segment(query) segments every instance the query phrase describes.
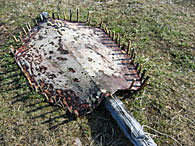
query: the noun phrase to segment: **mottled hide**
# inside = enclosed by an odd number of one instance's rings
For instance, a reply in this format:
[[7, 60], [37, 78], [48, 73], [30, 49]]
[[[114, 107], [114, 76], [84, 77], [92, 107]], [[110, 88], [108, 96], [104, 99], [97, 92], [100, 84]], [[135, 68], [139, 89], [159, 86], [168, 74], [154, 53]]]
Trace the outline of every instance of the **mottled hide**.
[[125, 51], [120, 49], [119, 45], [114, 41], [101, 29], [88, 26], [84, 23], [71, 22], [54, 19], [49, 18], [32, 29], [23, 39], [24, 45], [15, 51], [15, 56], [16, 60], [28, 79], [33, 88], [40, 89], [50, 102], [66, 107], [68, 107], [69, 111], [73, 112], [77, 115], [82, 115], [91, 111], [109, 94], [113, 94], [119, 90], [130, 90], [129, 88], [133, 80], [136, 80], [131, 90], [138, 90], [141, 85], [139, 76], [134, 66], [131, 62], [131, 58]]

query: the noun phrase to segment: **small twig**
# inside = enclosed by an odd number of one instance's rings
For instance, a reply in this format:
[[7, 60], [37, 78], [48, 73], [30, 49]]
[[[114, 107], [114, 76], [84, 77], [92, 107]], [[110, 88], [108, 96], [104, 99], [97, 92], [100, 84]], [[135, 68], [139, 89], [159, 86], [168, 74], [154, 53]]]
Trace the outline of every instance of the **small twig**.
[[102, 133], [98, 133], [95, 138], [94, 138], [90, 144], [90, 146], [92, 146], [94, 142], [95, 140], [96, 142], [96, 140], [100, 135]]
[[155, 129], [150, 127], [151, 126], [144, 125], [141, 127], [145, 128], [143, 127], [147, 127], [147, 128], [152, 130], [157, 133], [161, 135], [166, 136], [170, 138], [175, 141], [175, 142], [181, 146], [183, 145], [177, 140], [173, 137], [167, 134], [163, 133], [160, 132]]
[[160, 137], [157, 135], [145, 132], [145, 134], [151, 136], [152, 138], [156, 137]]
[[186, 120], [192, 124], [193, 126], [195, 122], [195, 119], [193, 122], [192, 120], [188, 118], [183, 116], [184, 115], [179, 115], [180, 117]]
[[97, 118], [105, 121], [110, 121], [111, 119], [112, 118], [106, 119], [108, 118], [103, 118], [99, 116], [97, 116]]

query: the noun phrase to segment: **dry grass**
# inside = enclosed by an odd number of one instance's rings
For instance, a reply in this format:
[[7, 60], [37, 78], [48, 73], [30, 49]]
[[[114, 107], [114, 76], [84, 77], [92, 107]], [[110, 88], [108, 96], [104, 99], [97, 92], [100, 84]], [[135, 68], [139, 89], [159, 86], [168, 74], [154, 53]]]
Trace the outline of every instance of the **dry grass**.
[[[195, 83], [195, 54], [194, 50], [195, 46], [195, 7], [189, 4], [186, 6], [181, 3], [177, 4], [171, 3], [177, 1], [161, 0], [131, 0], [109, 1], [94, 2], [89, 0], [43, 0], [0, 0], [0, 93], [0, 145], [73, 145], [77, 137], [80, 139], [83, 145], [104, 145], [123, 146], [129, 144], [108, 113], [105, 112], [105, 109], [100, 107], [91, 114], [76, 120], [71, 120], [63, 111], [44, 102], [44, 98], [39, 94], [31, 91], [25, 78], [15, 63], [13, 58], [9, 53], [9, 45], [13, 44], [17, 46], [12, 39], [12, 35], [18, 33], [23, 25], [38, 15], [41, 11], [56, 12], [62, 13], [64, 9], [67, 13], [70, 8], [74, 10], [79, 7], [83, 15], [81, 19], [85, 21], [88, 10], [92, 11], [94, 17], [92, 22], [99, 22], [101, 17], [104, 16], [104, 21], [109, 27], [122, 35], [124, 44], [129, 38], [136, 48], [137, 56], [136, 60], [142, 63], [148, 71], [147, 74], [151, 77], [149, 86], [142, 92], [124, 101], [128, 109], [137, 119], [142, 124], [147, 125], [157, 130], [162, 133], [168, 134], [176, 139], [183, 145], [195, 146], [195, 119], [194, 114], [195, 108], [195, 91], [194, 87]], [[162, 135], [146, 127], [145, 130], [152, 134], [156, 143], [160, 145], [178, 145], [170, 137]]]

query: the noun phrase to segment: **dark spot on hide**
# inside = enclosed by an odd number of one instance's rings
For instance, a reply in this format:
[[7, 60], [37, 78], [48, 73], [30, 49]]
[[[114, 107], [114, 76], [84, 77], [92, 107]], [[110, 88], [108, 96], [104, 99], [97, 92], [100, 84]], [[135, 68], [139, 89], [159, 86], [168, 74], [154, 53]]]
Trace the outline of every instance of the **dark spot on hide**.
[[76, 82], [80, 82], [78, 78], [74, 78], [73, 81]]
[[113, 70], [115, 70], [113, 68], [109, 66], [110, 69]]
[[47, 67], [46, 67], [42, 65], [41, 67], [40, 65], [40, 72], [45, 73], [45, 72], [47, 69]]
[[54, 39], [61, 38], [60, 36], [56, 36], [55, 38], [54, 36]]
[[55, 74], [49, 74], [48, 77], [49, 79], [53, 79], [57, 77], [56, 76]]
[[53, 51], [49, 51], [49, 54], [53, 54], [54, 52]]
[[88, 57], [88, 61], [92, 62], [92, 58]]
[[44, 37], [40, 35], [39, 34], [38, 40], [42, 40]]
[[67, 59], [68, 58], [58, 57], [56, 58], [61, 61], [66, 61]]
[[49, 44], [54, 45], [54, 42], [50, 42]]
[[61, 71], [57, 72], [60, 74], [63, 74], [63, 72]]
[[72, 68], [68, 68], [69, 71], [73, 73], [75, 73], [75, 70]]
[[43, 43], [40, 47], [40, 49], [44, 46]]

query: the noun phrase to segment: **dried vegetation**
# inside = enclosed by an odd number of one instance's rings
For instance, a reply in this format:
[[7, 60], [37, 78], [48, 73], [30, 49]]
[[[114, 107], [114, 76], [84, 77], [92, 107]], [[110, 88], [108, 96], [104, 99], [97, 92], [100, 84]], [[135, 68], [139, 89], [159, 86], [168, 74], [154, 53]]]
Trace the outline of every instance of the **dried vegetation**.
[[[44, 98], [38, 93], [36, 93], [29, 88], [27, 81], [24, 76], [15, 63], [13, 58], [9, 52], [9, 48], [10, 44], [19, 45], [13, 42], [12, 36], [22, 30], [21, 27], [28, 22], [32, 23], [32, 18], [36, 17], [41, 11], [58, 12], [62, 16], [64, 10], [68, 14], [70, 7], [74, 12], [78, 7], [82, 15], [79, 19], [86, 20], [88, 10], [92, 11], [93, 22], [100, 22], [101, 17], [104, 17], [104, 23], [111, 29], [121, 34], [123, 38], [121, 42], [125, 43], [130, 39], [136, 49], [137, 56], [136, 60], [142, 63], [144, 67], [148, 70], [147, 74], [151, 77], [149, 86], [141, 93], [123, 101], [126, 105], [128, 109], [137, 119], [140, 123], [144, 125], [146, 131], [150, 133], [158, 145], [177, 145], [181, 144], [190, 146], [195, 145], [195, 91], [194, 87], [195, 83], [195, 18], [195, 7], [192, 1], [185, 1], [184, 5], [181, 0], [123, 0], [113, 1], [67, 0], [0, 0], [0, 145], [77, 145], [81, 142], [84, 145], [108, 145], [119, 146], [130, 145], [104, 108], [100, 107], [91, 114], [74, 121], [68, 117], [65, 112], [44, 102]], [[173, 140], [173, 138], [179, 141]]]

